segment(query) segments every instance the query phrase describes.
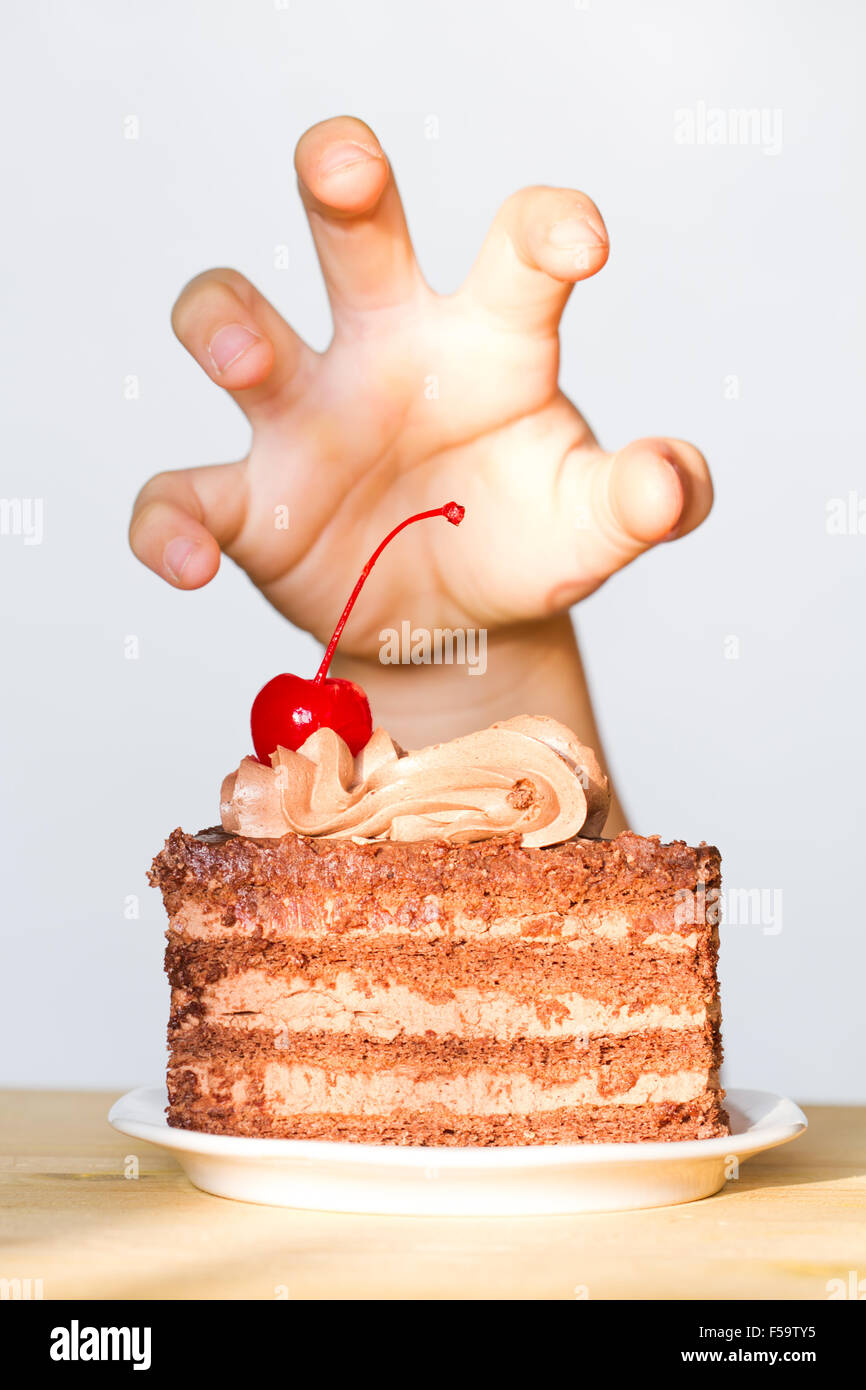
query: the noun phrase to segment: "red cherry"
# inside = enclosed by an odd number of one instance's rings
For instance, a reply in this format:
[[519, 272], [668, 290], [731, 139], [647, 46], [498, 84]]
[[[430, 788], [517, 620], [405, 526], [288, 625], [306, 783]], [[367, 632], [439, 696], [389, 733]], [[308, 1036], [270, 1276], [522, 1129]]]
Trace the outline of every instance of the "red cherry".
[[327, 677], [327, 672], [342, 631], [368, 575], [382, 552], [394, 537], [408, 525], [424, 519], [441, 516], [456, 526], [464, 519], [465, 508], [453, 501], [444, 506], [413, 515], [404, 520], [387, 535], [367, 562], [339, 620], [314, 678], [310, 680], [286, 673], [273, 678], [259, 691], [252, 706], [251, 723], [254, 748], [259, 761], [269, 766], [271, 753], [279, 746], [296, 751], [310, 735], [321, 727], [329, 727], [341, 736], [355, 757], [372, 735], [372, 717], [367, 696], [359, 685], [344, 679]]
[[372, 735], [372, 716], [366, 695], [359, 685], [345, 679], [329, 678], [317, 685], [315, 681], [287, 673], [275, 677], [262, 688], [252, 705], [251, 722], [255, 751], [260, 761], [270, 767], [270, 753], [279, 746], [295, 750], [317, 729], [323, 726], [331, 727], [341, 734], [355, 756]]

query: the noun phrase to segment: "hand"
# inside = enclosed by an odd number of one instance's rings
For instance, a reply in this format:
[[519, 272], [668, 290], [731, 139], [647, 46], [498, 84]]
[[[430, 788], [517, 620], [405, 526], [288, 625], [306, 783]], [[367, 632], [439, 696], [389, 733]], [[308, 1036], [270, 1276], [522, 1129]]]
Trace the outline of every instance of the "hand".
[[333, 311], [334, 336], [325, 353], [313, 352], [242, 274], [225, 268], [206, 272], [186, 286], [172, 312], [175, 333], [211, 379], [232, 395], [253, 426], [250, 452], [239, 462], [160, 474], [145, 485], [136, 502], [129, 535], [137, 557], [177, 588], [197, 589], [215, 576], [222, 550], [241, 566], [289, 620], [326, 641], [367, 557], [387, 530], [407, 515], [455, 499], [467, 508], [460, 530], [435, 520], [412, 528], [386, 552], [368, 583], [340, 642], [343, 658], [375, 659], [384, 627], [506, 629], [561, 613], [650, 546], [696, 527], [711, 509], [712, 489], [705, 461], [693, 446], [672, 439], [644, 439], [608, 455], [558, 385], [558, 324], [573, 283], [596, 273], [608, 259], [608, 237], [600, 213], [583, 193], [543, 187], [525, 189], [509, 198], [498, 213], [471, 274], [455, 295], [437, 296], [424, 283], [414, 256], [398, 192], [385, 155], [368, 126], [341, 116], [311, 128], [296, 147], [296, 169]]

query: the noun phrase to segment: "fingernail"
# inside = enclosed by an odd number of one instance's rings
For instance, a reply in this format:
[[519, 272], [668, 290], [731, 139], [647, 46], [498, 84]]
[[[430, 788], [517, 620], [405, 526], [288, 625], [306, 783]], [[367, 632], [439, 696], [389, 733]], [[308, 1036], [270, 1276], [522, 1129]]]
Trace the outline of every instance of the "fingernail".
[[187, 538], [179, 537], [168, 542], [165, 548], [163, 559], [165, 567], [173, 579], [179, 583], [183, 570], [195, 548], [195, 543]]
[[224, 326], [217, 331], [208, 345], [207, 351], [215, 370], [219, 373], [223, 372], [236, 361], [252, 346], [261, 339], [261, 335], [240, 324], [235, 323]]
[[327, 149], [318, 161], [318, 172], [320, 176], [327, 177], [359, 164], [382, 158], [381, 151], [355, 142], [345, 142]]
[[567, 218], [554, 223], [548, 231], [548, 242], [557, 249], [567, 249], [578, 246], [603, 246], [607, 241], [605, 230], [601, 225], [589, 218]]

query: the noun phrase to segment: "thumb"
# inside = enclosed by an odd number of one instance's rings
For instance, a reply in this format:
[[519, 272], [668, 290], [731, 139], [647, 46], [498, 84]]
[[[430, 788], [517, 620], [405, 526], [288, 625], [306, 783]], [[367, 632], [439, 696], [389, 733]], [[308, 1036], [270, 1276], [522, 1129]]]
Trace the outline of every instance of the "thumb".
[[703, 522], [712, 507], [713, 489], [705, 457], [692, 445], [675, 439], [647, 438], [633, 442], [615, 454], [587, 455], [582, 451], [569, 457], [562, 472], [558, 513], [571, 534], [563, 539], [569, 552], [572, 577], [564, 580], [551, 595], [551, 608], [564, 607], [596, 589], [604, 580], [658, 543], [683, 536]]

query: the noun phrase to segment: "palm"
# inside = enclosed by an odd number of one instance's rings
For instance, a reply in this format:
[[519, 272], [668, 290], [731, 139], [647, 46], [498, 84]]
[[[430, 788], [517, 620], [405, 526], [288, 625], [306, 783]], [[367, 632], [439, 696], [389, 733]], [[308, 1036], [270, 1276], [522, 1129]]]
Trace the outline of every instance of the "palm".
[[[368, 651], [381, 629], [408, 619], [421, 626], [492, 626], [541, 614], [550, 584], [539, 559], [555, 519], [558, 474], [566, 451], [587, 439], [586, 425], [556, 389], [556, 341], [506, 340], [479, 324], [470, 304], [430, 296], [421, 313], [371, 346], [361, 374], [334, 348], [316, 364], [304, 401], [257, 434], [247, 464], [248, 508], [246, 524], [229, 552], [285, 615], [323, 640], [328, 635], [364, 563], [383, 534], [406, 515], [456, 499], [468, 508], [459, 539], [448, 525], [431, 522], [406, 537], [382, 558], [344, 637], [343, 650]], [[274, 529], [282, 506], [288, 509], [288, 530]]]
[[[401, 539], [384, 555], [346, 630], [341, 649], [362, 656], [377, 650], [380, 630], [408, 620], [419, 627], [499, 626], [547, 615], [576, 601], [672, 528], [691, 529], [708, 510], [710, 494], [705, 465], [695, 449], [672, 441], [644, 441], [612, 457], [601, 452], [581, 416], [557, 388], [558, 320], [573, 280], [595, 272], [608, 255], [599, 216], [582, 194], [532, 189], [505, 204], [467, 284], [453, 297], [434, 296], [419, 277], [391, 177], [355, 229], [342, 204], [364, 199], [364, 178], [381, 178], [387, 167], [372, 159], [350, 166], [342, 177], [334, 219], [314, 177], [317, 153], [332, 143], [341, 119], [307, 133], [297, 153], [301, 182], [334, 308], [336, 336], [325, 354], [314, 354], [236, 272], [214, 272], [189, 286], [174, 313], [178, 335], [247, 412], [253, 425], [253, 446], [243, 463], [155, 479], [142, 494], [136, 549], [156, 569], [154, 550], [171, 530], [158, 506], [183, 510], [182, 498], [203, 532], [177, 582], [190, 588], [208, 580], [216, 567], [213, 536], [285, 616], [321, 639], [327, 638], [363, 565], [385, 532], [409, 514], [455, 499], [467, 508], [461, 533], [432, 520]], [[228, 337], [250, 330], [248, 348], [216, 371], [213, 324], [220, 316], [232, 323]], [[582, 215], [594, 229], [594, 244], [564, 249], [544, 242], [544, 227], [570, 225]], [[216, 296], [236, 300], [218, 314]]]

